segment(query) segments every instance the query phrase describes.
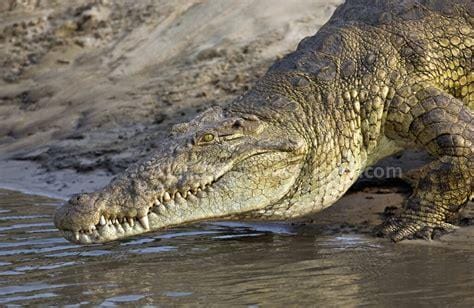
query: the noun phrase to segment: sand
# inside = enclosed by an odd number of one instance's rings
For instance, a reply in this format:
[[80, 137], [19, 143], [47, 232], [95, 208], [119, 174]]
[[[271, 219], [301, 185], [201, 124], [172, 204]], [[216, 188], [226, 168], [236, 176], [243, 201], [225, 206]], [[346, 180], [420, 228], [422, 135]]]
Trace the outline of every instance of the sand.
[[[272, 0], [213, 1], [186, 0], [170, 1], [99, 1], [9, 0], [0, 2], [0, 187], [65, 199], [74, 193], [98, 189], [130, 164], [149, 154], [165, 138], [171, 125], [188, 120], [206, 107], [224, 104], [250, 88], [275, 59], [294, 49], [302, 38], [315, 33], [342, 1], [336, 0], [294, 1]], [[409, 192], [399, 179], [391, 177], [382, 179], [363, 179], [336, 205], [307, 220], [326, 221], [329, 228], [354, 228], [365, 233], [379, 222], [386, 206], [400, 207]], [[382, 161], [381, 166], [400, 167], [403, 175], [430, 160], [423, 152], [406, 152]], [[436, 242], [462, 243], [472, 246], [474, 235], [473, 227], [466, 227]], [[464, 214], [464, 222], [473, 222], [472, 202]]]

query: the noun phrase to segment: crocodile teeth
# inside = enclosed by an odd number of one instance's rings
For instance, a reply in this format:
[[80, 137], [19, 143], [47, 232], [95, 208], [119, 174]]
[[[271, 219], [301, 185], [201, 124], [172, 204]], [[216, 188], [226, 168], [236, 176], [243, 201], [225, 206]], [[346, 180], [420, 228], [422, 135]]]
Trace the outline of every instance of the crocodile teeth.
[[78, 241], [80, 237], [79, 232], [74, 232], [75, 240]]
[[102, 215], [101, 214], [100, 221], [100, 225], [102, 225], [102, 226], [106, 224], [106, 221], [104, 216]]
[[182, 198], [182, 196], [180, 192], [177, 192], [175, 196], [175, 197], [180, 198]]
[[164, 195], [164, 201], [168, 202], [169, 201], [171, 200], [171, 197], [169, 193], [167, 192], [165, 192]]
[[135, 222], [133, 218], [128, 218], [128, 221], [131, 227], [134, 227], [135, 223]]
[[144, 216], [140, 218], [139, 217], [139, 221], [142, 226], [147, 230], [149, 229], [149, 223], [148, 216]]
[[198, 199], [197, 198], [194, 194], [189, 194], [188, 197], [189, 201], [194, 202]]

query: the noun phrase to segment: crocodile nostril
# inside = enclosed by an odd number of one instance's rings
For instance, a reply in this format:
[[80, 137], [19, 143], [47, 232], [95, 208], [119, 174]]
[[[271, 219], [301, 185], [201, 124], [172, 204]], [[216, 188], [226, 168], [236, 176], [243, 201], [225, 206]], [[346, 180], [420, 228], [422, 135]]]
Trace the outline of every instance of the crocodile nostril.
[[85, 200], [85, 196], [83, 195], [78, 195], [75, 197], [75, 201], [79, 203], [82, 202], [86, 201]]

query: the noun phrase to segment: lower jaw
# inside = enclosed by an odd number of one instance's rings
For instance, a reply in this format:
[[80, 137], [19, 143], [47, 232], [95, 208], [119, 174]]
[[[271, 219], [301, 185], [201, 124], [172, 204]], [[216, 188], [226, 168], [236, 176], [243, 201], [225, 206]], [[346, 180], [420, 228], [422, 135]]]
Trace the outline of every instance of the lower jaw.
[[[122, 223], [113, 224], [109, 223], [87, 233], [77, 233], [67, 230], [61, 230], [65, 238], [73, 243], [84, 244], [94, 244], [103, 243], [139, 235], [146, 233], [160, 230], [166, 228], [188, 223], [225, 217], [229, 215], [192, 210], [197, 207], [186, 207], [181, 204], [177, 204], [171, 201], [163, 211], [157, 208], [158, 212], [151, 211], [147, 214], [149, 227], [147, 228], [135, 219], [132, 226], [126, 218]], [[182, 219], [179, 217], [186, 217], [186, 219]]]
[[[223, 210], [222, 205], [218, 207], [204, 206], [198, 204], [194, 202], [185, 204], [176, 203], [172, 201], [164, 207], [157, 207], [148, 213], [148, 228], [144, 227], [138, 220], [134, 220], [133, 226], [126, 220], [122, 223], [104, 225], [89, 233], [77, 233], [67, 230], [61, 230], [65, 238], [73, 243], [84, 244], [92, 244], [103, 243], [130, 237], [186, 223], [190, 223], [198, 221], [216, 219], [235, 219], [245, 213], [253, 212], [258, 215], [257, 209], [262, 209], [264, 204], [273, 204], [288, 191], [293, 182], [289, 182], [279, 187], [279, 191], [275, 191], [274, 198], [269, 198], [263, 195], [243, 195], [240, 197], [247, 197], [245, 202], [239, 204], [235, 202], [227, 203], [227, 208]], [[217, 187], [205, 197], [215, 200], [220, 199], [215, 196], [220, 189], [216, 184]], [[208, 211], [204, 211], [203, 208], [208, 208]], [[226, 186], [226, 182], [221, 185]], [[260, 213], [259, 217], [263, 217]]]

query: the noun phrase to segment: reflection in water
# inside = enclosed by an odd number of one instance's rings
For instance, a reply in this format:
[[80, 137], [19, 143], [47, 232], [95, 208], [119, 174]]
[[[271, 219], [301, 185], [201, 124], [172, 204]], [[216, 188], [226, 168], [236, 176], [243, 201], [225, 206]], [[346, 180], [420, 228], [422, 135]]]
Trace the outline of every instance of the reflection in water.
[[440, 305], [446, 304], [468, 306], [474, 305], [474, 259], [472, 252], [424, 245], [395, 245], [382, 240], [356, 234], [312, 235], [298, 234], [286, 225], [223, 223], [202, 224], [184, 227], [104, 245], [84, 246], [73, 245], [62, 239], [51, 223], [54, 210], [59, 204], [53, 200], [11, 192], [0, 191], [0, 304], [39, 304], [168, 305], [188, 303], [257, 305], [320, 304], [325, 306], [406, 304], [415, 302]]

